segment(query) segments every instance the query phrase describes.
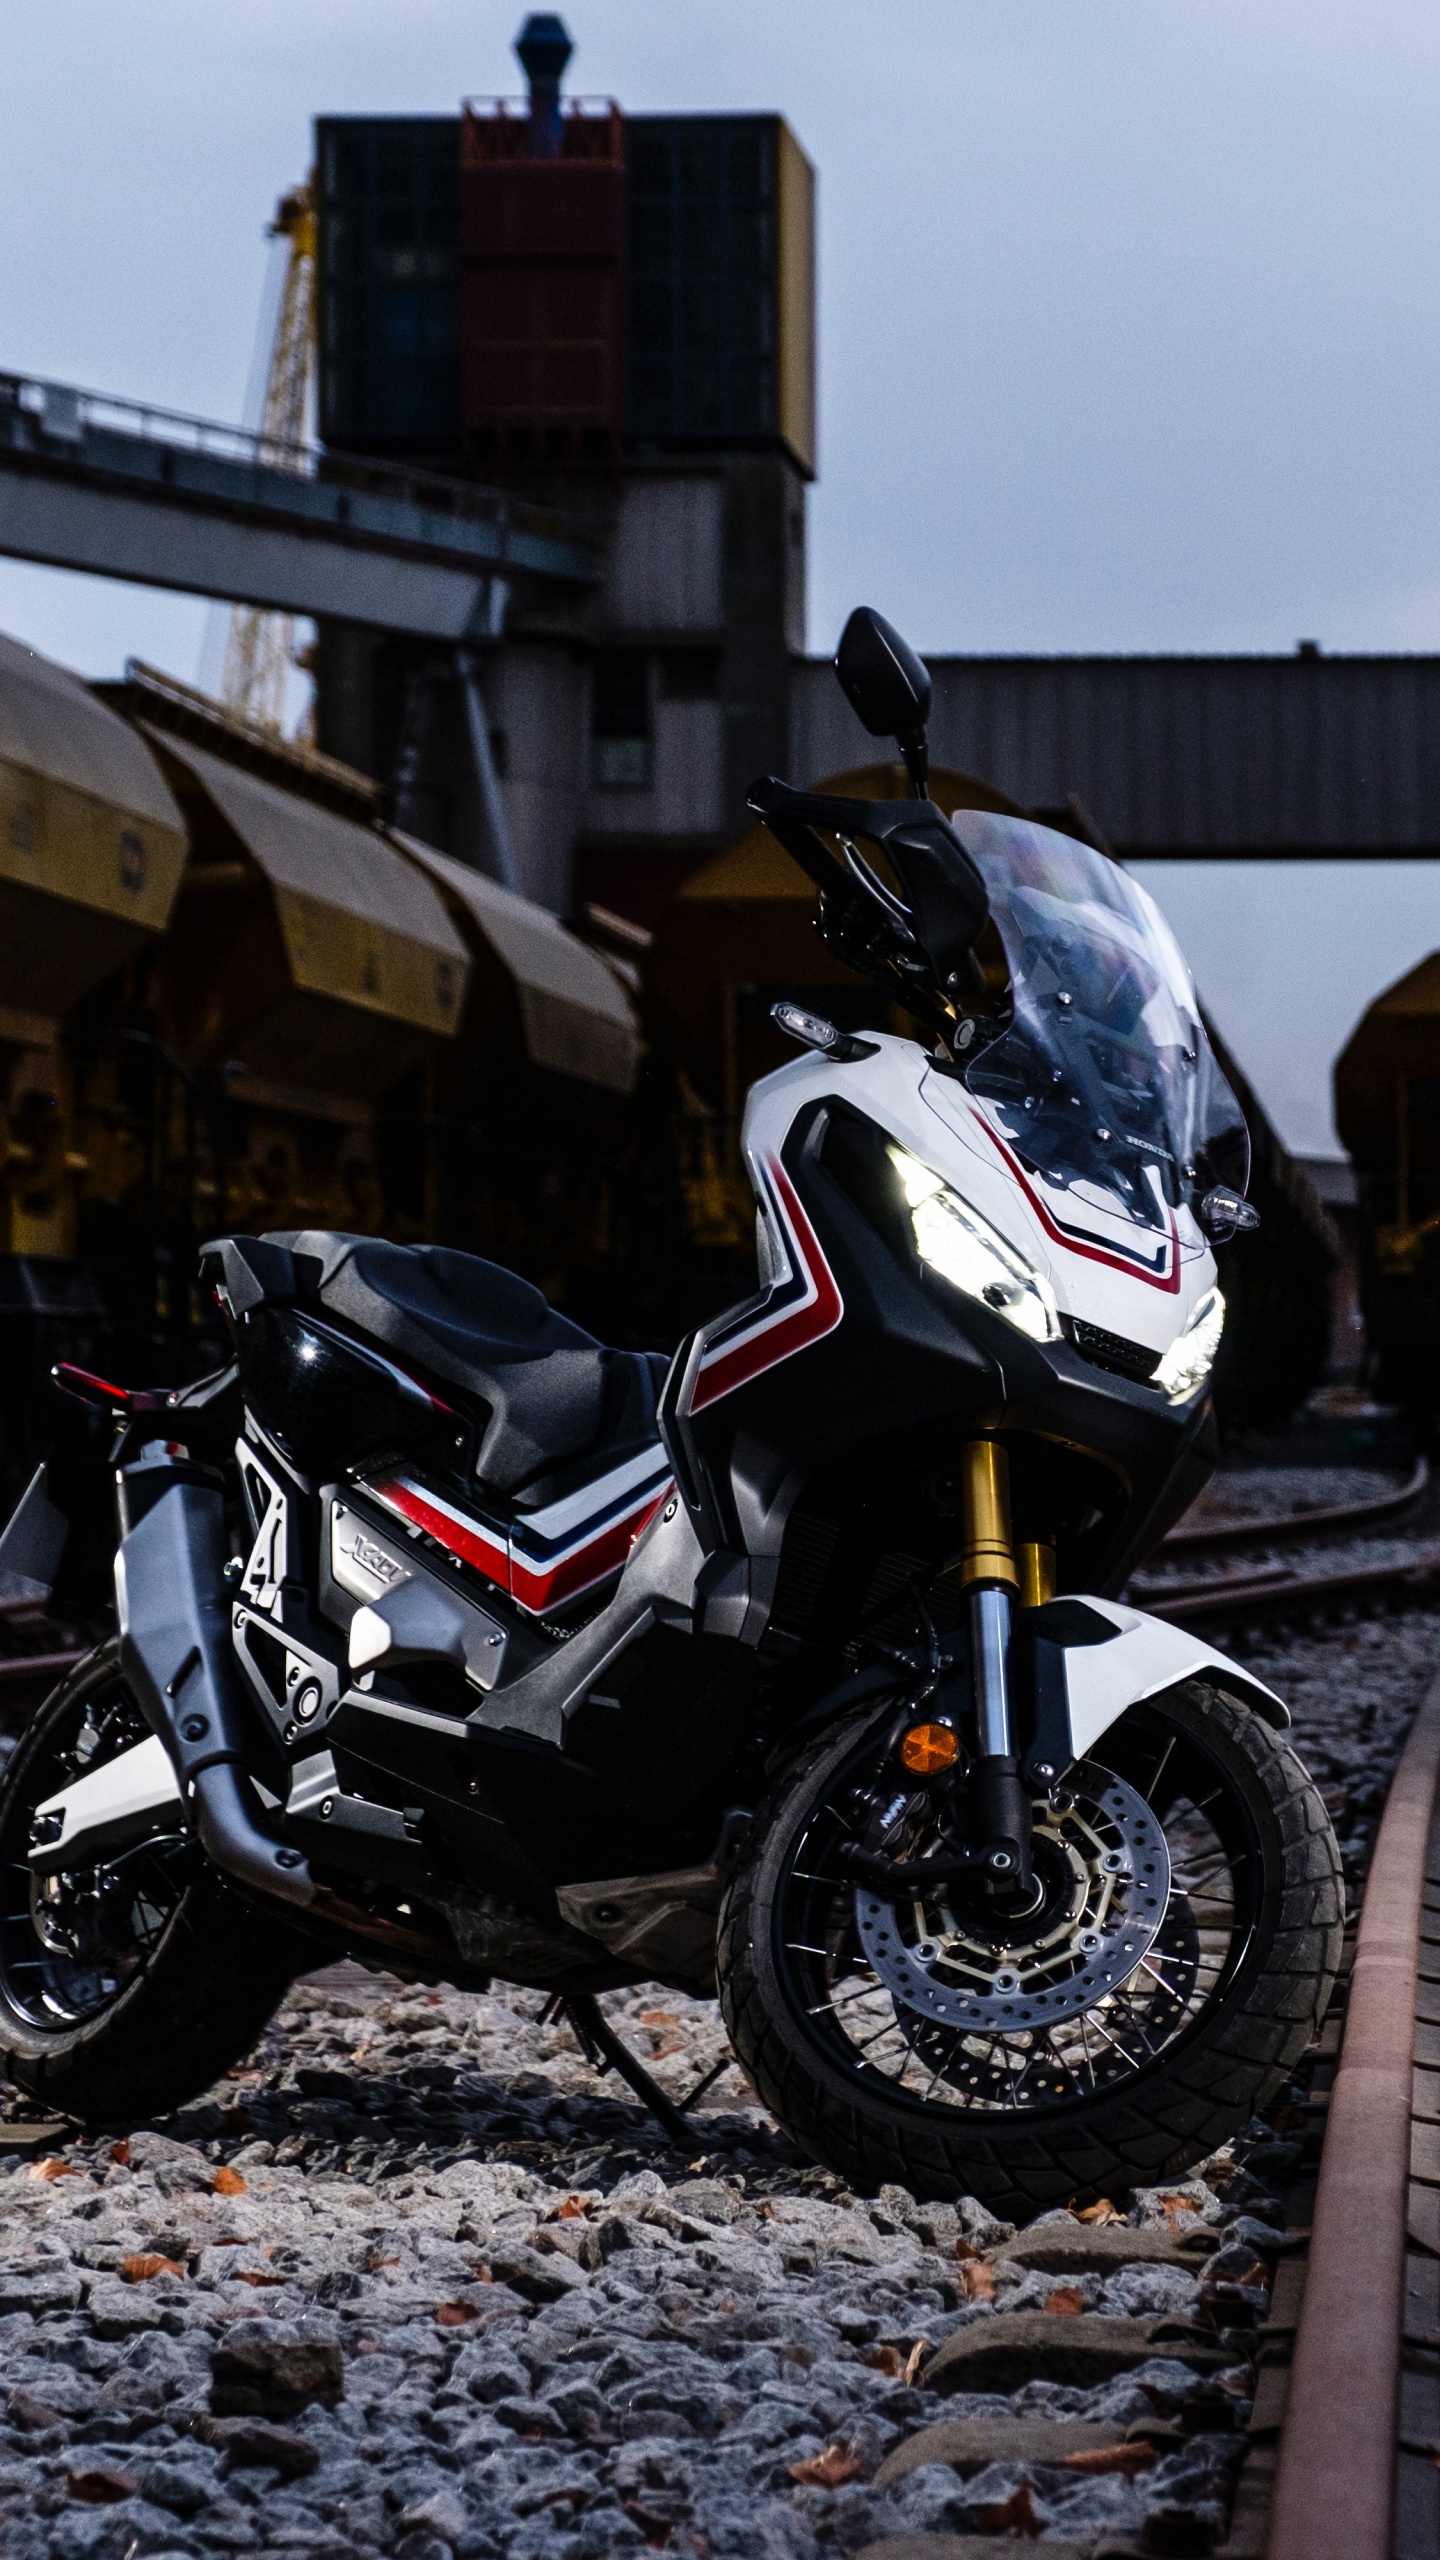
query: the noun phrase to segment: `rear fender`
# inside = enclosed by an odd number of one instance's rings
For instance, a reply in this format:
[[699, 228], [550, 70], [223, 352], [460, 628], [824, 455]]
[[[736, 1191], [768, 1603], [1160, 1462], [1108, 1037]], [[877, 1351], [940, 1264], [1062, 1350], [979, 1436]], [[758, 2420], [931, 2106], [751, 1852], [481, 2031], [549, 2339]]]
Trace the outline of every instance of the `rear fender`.
[[0, 1606], [43, 1608], [49, 1601], [60, 1567], [69, 1533], [70, 1522], [51, 1498], [44, 1463], [36, 1471], [0, 1536]]
[[1254, 1675], [1189, 1631], [1110, 1599], [1089, 1596], [1058, 1599], [1016, 1617], [1021, 1688], [1031, 1688], [1035, 1734], [1022, 1766], [1029, 1781], [1046, 1786], [1072, 1762], [1083, 1758], [1124, 1714], [1147, 1699], [1187, 1682], [1222, 1690], [1244, 1702], [1275, 1729], [1284, 1730], [1291, 1720], [1283, 1701]]
[[72, 1867], [101, 1864], [156, 1833], [183, 1831], [186, 1827], [178, 1779], [162, 1739], [153, 1734], [96, 1770], [84, 1775], [38, 1804], [34, 1815], [29, 1860], [33, 1873], [43, 1875]]

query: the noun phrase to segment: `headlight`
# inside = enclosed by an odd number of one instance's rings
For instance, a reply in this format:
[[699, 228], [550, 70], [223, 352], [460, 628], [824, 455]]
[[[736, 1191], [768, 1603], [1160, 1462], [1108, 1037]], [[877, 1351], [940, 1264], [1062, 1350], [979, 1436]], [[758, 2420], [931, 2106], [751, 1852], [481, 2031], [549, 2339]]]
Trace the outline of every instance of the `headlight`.
[[987, 1304], [1035, 1341], [1056, 1340], [1060, 1330], [1053, 1291], [1047, 1280], [1014, 1251], [995, 1230], [928, 1167], [905, 1150], [893, 1144], [886, 1149], [899, 1176], [909, 1209], [915, 1245], [921, 1259], [957, 1288]]
[[1172, 1403], [1184, 1402], [1203, 1384], [1213, 1366], [1223, 1332], [1225, 1303], [1219, 1289], [1213, 1289], [1201, 1300], [1184, 1331], [1176, 1338], [1152, 1374], [1150, 1384], [1164, 1392]]

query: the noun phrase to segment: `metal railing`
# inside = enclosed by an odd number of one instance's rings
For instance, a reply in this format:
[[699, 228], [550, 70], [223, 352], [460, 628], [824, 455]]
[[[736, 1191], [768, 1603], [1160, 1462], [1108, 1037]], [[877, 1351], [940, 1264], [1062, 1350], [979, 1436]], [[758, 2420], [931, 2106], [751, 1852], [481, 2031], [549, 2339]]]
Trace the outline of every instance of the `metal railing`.
[[589, 548], [584, 530], [558, 513], [518, 501], [502, 491], [402, 463], [332, 451], [311, 442], [293, 442], [146, 403], [11, 372], [0, 372], [0, 444], [22, 440], [36, 449], [83, 459], [91, 436], [123, 437], [148, 448], [201, 456], [258, 472], [270, 472], [409, 505], [421, 512], [492, 525], [502, 538], [511, 530]]

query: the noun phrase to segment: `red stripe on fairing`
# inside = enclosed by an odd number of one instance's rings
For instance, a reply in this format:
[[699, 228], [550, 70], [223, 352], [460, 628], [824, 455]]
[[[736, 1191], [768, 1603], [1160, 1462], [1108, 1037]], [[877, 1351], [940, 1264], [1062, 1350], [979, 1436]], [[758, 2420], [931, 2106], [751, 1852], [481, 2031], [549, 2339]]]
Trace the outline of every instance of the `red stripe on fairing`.
[[690, 1417], [827, 1335], [842, 1320], [844, 1300], [790, 1179], [777, 1158], [767, 1158], [767, 1168], [783, 1206], [790, 1238], [814, 1295], [806, 1302], [767, 1323], [762, 1317], [754, 1331], [730, 1349], [701, 1364], [686, 1408]]
[[1054, 1221], [1045, 1205], [1027, 1179], [1024, 1169], [983, 1113], [971, 1105], [974, 1118], [1003, 1157], [1052, 1240], [1068, 1253], [1104, 1264], [1165, 1293], [1178, 1295], [1181, 1277], [1178, 1229], [1172, 1210], [1168, 1212], [1170, 1222], [1171, 1276], [1162, 1278], [1115, 1251], [1078, 1242]]
[[554, 1607], [603, 1581], [623, 1566], [632, 1547], [669, 1496], [672, 1480], [570, 1555], [549, 1566], [530, 1565], [517, 1550], [404, 1481], [391, 1478], [365, 1487], [376, 1499], [424, 1531], [508, 1593], [532, 1615]]
[[366, 1488], [384, 1505], [424, 1531], [508, 1592], [510, 1588], [510, 1561], [506, 1542], [425, 1496], [419, 1489], [400, 1479], [387, 1478]]
[[511, 1595], [532, 1614], [561, 1604], [609, 1577], [624, 1565], [633, 1546], [659, 1510], [670, 1489], [668, 1482], [642, 1509], [613, 1524], [588, 1545], [551, 1568], [533, 1569], [511, 1548]]

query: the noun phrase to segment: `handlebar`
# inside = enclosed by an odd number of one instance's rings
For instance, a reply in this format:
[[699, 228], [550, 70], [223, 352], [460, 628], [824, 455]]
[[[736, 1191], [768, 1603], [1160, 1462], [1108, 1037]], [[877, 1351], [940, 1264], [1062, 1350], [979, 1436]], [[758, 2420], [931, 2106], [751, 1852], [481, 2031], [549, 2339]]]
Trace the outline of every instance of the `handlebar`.
[[[931, 1003], [917, 1008], [932, 1016], [947, 1007], [966, 980], [970, 954], [990, 912], [983, 878], [951, 826], [933, 802], [864, 800], [797, 790], [777, 777], [767, 775], [752, 787], [747, 804], [821, 889], [821, 933], [851, 965], [891, 983], [900, 979], [905, 1003], [916, 1010], [916, 974], [930, 978]], [[901, 883], [904, 897], [896, 897], [861, 863], [841, 862], [816, 830], [845, 839], [858, 837], [881, 848]]]

